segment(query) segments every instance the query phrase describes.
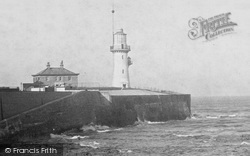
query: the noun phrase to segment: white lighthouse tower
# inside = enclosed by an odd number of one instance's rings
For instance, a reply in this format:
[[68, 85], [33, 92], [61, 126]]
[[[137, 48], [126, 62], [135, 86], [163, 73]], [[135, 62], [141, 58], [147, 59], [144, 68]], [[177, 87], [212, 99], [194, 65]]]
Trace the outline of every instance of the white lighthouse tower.
[[112, 86], [115, 87], [130, 88], [129, 71], [129, 66], [132, 64], [131, 59], [132, 58], [128, 57], [128, 52], [130, 51], [130, 47], [131, 46], [127, 45], [126, 39], [126, 35], [123, 31], [123, 29], [119, 29], [116, 33], [113, 34], [113, 44], [110, 48], [110, 50], [113, 54], [113, 77]]

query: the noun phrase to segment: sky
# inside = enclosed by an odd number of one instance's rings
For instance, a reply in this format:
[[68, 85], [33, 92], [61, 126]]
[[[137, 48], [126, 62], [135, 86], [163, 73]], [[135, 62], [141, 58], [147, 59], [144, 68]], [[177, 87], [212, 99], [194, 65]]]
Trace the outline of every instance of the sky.
[[[114, 0], [115, 8], [115, 29], [122, 28], [127, 35], [127, 44], [131, 46], [129, 54], [134, 64], [129, 69], [131, 87], [154, 88], [190, 94], [194, 96], [243, 96], [250, 95], [250, 1], [246, 0], [142, 0], [130, 1], [126, 0]], [[32, 82], [32, 75], [37, 73], [46, 68], [46, 64], [50, 61], [51, 67], [59, 67], [61, 60], [64, 60], [64, 67], [76, 73], [80, 73], [79, 78], [79, 83], [97, 83], [103, 86], [110, 86], [112, 82], [113, 58], [109, 48], [112, 44], [112, 0], [5, 0], [0, 0], [0, 86], [18, 86], [22, 83]], [[234, 33], [220, 36], [212, 41], [208, 41], [203, 37], [192, 41], [188, 36], [189, 27], [188, 23], [190, 19], [200, 17], [206, 19], [231, 11], [230, 20], [238, 24], [234, 28]]]

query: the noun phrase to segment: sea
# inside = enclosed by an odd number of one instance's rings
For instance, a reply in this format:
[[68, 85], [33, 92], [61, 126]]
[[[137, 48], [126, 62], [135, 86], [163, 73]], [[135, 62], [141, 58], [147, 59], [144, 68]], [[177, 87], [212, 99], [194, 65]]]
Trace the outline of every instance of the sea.
[[250, 156], [250, 96], [231, 97], [221, 97], [192, 97], [191, 105], [192, 117], [185, 120], [181, 120], [162, 122], [153, 122], [147, 121], [143, 122], [139, 122], [135, 125], [119, 128], [108, 128], [104, 130], [100, 130], [95, 134], [79, 140], [80, 148], [69, 150], [67, 155], [121, 155], [142, 156], [146, 155], [187, 156]]
[[143, 156], [147, 155], [164, 156], [250, 156], [250, 96], [242, 96], [238, 97], [234, 96], [226, 97], [221, 97], [191, 97], [191, 106], [192, 116], [184, 120], [174, 120], [163, 122], [154, 122], [146, 121], [142, 122], [138, 121], [136, 124], [125, 127], [116, 127], [98, 126], [90, 126], [89, 128], [96, 132], [86, 135], [82, 135], [82, 133], [72, 133], [75, 135], [67, 135], [70, 133], [56, 134], [51, 134], [47, 142], [64, 145], [64, 156], [90, 156], [95, 155], [104, 156], [114, 156], [118, 155], [125, 156]]

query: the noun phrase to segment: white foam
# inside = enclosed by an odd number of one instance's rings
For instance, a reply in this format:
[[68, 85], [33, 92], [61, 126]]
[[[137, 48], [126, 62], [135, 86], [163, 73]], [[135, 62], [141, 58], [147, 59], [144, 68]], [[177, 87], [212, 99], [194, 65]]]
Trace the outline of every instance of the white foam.
[[111, 130], [113, 129], [100, 130], [97, 130], [98, 133], [103, 133], [113, 131], [119, 131], [123, 129], [124, 128], [119, 128], [115, 129]]
[[100, 145], [101, 144], [95, 141], [92, 143], [93, 142], [86, 143], [88, 142], [80, 142], [79, 145], [85, 147], [90, 147], [95, 149], [99, 147], [96, 145]]
[[97, 130], [98, 133], [103, 133], [111, 131], [112, 130]]
[[85, 147], [90, 147], [95, 149], [99, 147], [92, 145], [91, 145], [80, 143], [80, 146]]
[[63, 135], [65, 134], [61, 135], [51, 134], [50, 135], [51, 138], [55, 138], [68, 139], [80, 139], [89, 138], [89, 136], [81, 136], [79, 135], [71, 137], [72, 136]]
[[229, 115], [220, 115], [219, 118], [233, 118], [239, 116], [236, 114], [233, 114]]
[[217, 119], [219, 117], [215, 116], [206, 116], [206, 118], [211, 119]]
[[220, 115], [219, 118], [225, 118], [229, 116], [226, 115]]
[[147, 121], [148, 124], [163, 124], [168, 122], [155, 122]]
[[69, 139], [82, 139], [90, 137], [88, 136], [83, 136], [77, 135], [79, 136], [74, 136]]
[[127, 153], [131, 153], [132, 151], [133, 150], [128, 150]]
[[246, 142], [242, 142], [241, 145], [250, 145], [250, 143]]
[[101, 144], [95, 141], [93, 143], [94, 145], [98, 145]]
[[114, 129], [114, 131], [119, 131], [124, 129], [122, 128], [117, 128], [119, 129]]
[[172, 134], [178, 137], [191, 137], [195, 135], [186, 135], [176, 134]]
[[196, 117], [192, 116], [191, 119], [198, 119]]
[[119, 149], [117, 150], [121, 153], [132, 153], [132, 150], [124, 149]]

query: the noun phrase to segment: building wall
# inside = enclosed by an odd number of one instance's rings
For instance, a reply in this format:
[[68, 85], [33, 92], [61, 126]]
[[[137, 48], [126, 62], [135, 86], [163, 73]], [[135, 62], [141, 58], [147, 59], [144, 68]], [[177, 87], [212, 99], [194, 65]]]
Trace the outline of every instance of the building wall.
[[123, 84], [126, 84], [126, 88], [129, 88], [130, 86], [129, 78], [128, 61], [128, 57], [126, 52], [114, 52], [113, 55], [113, 67], [114, 65], [113, 74], [113, 79], [112, 86], [115, 87], [123, 87]]
[[52, 86], [56, 83], [66, 83], [66, 85], [77, 86], [78, 84], [78, 76], [36, 76], [34, 77], [33, 78], [33, 82], [39, 81], [44, 83], [46, 85]]
[[126, 40], [126, 34], [123, 33], [123, 29], [119, 29], [118, 32], [114, 34], [114, 42], [112, 47], [111, 52], [113, 52], [113, 79], [112, 86], [115, 87], [121, 87], [130, 88], [129, 73], [128, 66], [128, 53], [130, 50], [130, 46], [127, 45]]

